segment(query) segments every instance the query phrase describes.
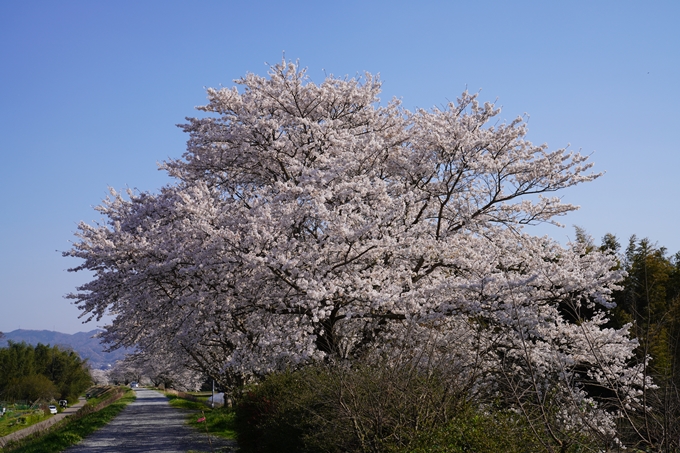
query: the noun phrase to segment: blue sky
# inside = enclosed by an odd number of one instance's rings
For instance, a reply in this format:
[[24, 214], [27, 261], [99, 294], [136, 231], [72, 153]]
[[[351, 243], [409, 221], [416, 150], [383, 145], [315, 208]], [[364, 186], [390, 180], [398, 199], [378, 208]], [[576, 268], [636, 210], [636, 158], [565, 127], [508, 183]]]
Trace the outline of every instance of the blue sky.
[[616, 234], [624, 245], [631, 234], [649, 238], [673, 253], [680, 251], [680, 188], [677, 174], [680, 167], [680, 141], [677, 137], [680, 100], [680, 3], [676, 1], [473, 1], [346, 1], [340, 2], [282, 1], [43, 1], [0, 1], [0, 330], [46, 329], [72, 333], [97, 327], [97, 323], [81, 325], [78, 310], [62, 297], [90, 276], [65, 272], [78, 261], [61, 257], [60, 251], [68, 249], [78, 222], [100, 220], [93, 208], [107, 195], [107, 187], [155, 190], [169, 181], [155, 163], [182, 154], [186, 138], [176, 126], [205, 102], [205, 87], [232, 86], [232, 81], [249, 72], [263, 74], [284, 55], [308, 67], [312, 80], [320, 82], [326, 73], [354, 76], [365, 71], [382, 75], [384, 100], [399, 96], [406, 108], [441, 106], [467, 89], [503, 107], [502, 118], [508, 120], [525, 113], [529, 114], [529, 140], [556, 148], [569, 146], [591, 155], [597, 170], [608, 172], [597, 181], [563, 192], [564, 199], [583, 208], [561, 220], [567, 227], [538, 229], [564, 243], [573, 235], [573, 225], [583, 226], [598, 241], [607, 231]]

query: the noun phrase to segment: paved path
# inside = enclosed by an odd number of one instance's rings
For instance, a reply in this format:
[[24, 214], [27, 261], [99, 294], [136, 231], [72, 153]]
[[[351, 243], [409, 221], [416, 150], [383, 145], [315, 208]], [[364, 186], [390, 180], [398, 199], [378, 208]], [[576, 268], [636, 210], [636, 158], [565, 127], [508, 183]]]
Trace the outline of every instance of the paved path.
[[77, 412], [86, 402], [85, 398], [80, 398], [78, 403], [43, 421], [30, 426], [26, 428], [12, 433], [6, 436], [0, 438], [0, 447], [5, 446], [8, 442], [18, 440], [37, 432], [45, 430], [64, 418]]
[[166, 397], [158, 391], [140, 388], [136, 390], [137, 400], [130, 404], [110, 423], [98, 430], [76, 445], [66, 450], [67, 453], [117, 453], [121, 452], [136, 453], [156, 452], [171, 453], [187, 452], [191, 450], [205, 452], [236, 451], [236, 443], [232, 441], [211, 436], [212, 450], [206, 433], [201, 433], [184, 424], [187, 411], [171, 407]]

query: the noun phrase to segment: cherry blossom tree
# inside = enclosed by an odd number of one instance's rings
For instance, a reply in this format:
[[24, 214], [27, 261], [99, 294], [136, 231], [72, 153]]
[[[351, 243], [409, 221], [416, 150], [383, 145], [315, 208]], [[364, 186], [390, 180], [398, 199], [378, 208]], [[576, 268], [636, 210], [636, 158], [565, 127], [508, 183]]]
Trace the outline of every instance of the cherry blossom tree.
[[108, 371], [101, 369], [90, 369], [90, 373], [92, 380], [95, 385], [108, 385], [109, 381]]
[[612, 434], [614, 417], [637, 404], [637, 394], [646, 383], [638, 369], [626, 366], [636, 345], [626, 331], [605, 328], [612, 291], [622, 276], [612, 256], [574, 244], [564, 248], [548, 238], [529, 235], [524, 226], [549, 222], [576, 208], [552, 194], [598, 177], [583, 154], [529, 143], [522, 117], [503, 124], [497, 119], [501, 109], [467, 92], [441, 109], [408, 111], [396, 100], [381, 104], [379, 79], [367, 73], [360, 79], [330, 77], [315, 85], [297, 64], [284, 62], [272, 67], [267, 78], [248, 73], [234, 88], [210, 89], [202, 118], [189, 118], [182, 127], [189, 137], [185, 155], [161, 165], [175, 181], [156, 193], [114, 192], [97, 209], [105, 219], [102, 224], [79, 224], [78, 240], [65, 255], [84, 260], [74, 271], [94, 271], [94, 278], [69, 296], [89, 319], [109, 313], [116, 317], [103, 336], [114, 346], [136, 346], [139, 351], [173, 350], [225, 385], [235, 385], [252, 376], [317, 361], [349, 361], [412, 351], [416, 357], [438, 355], [469, 381], [471, 392], [502, 392], [522, 411], [551, 399], [560, 404], [563, 426], [576, 431], [586, 425], [604, 435]]
[[139, 381], [150, 381], [153, 386], [184, 391], [198, 391], [205, 380], [205, 376], [197, 367], [195, 363], [189, 361], [190, 357], [185, 354], [178, 356], [176, 349], [167, 347], [164, 351], [156, 349], [152, 351], [140, 352], [126, 356], [124, 360], [120, 362], [120, 366], [125, 369], [131, 369], [140, 375]]

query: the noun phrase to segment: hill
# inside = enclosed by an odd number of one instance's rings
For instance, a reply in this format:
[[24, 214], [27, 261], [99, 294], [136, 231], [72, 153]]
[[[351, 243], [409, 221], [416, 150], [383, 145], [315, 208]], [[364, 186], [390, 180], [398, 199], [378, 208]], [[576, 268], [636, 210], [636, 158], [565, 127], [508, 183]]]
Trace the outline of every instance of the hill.
[[36, 345], [39, 343], [59, 346], [66, 349], [70, 348], [77, 352], [81, 358], [87, 359], [93, 369], [105, 369], [117, 361], [123, 359], [127, 353], [132, 351], [128, 349], [121, 349], [111, 352], [105, 352], [105, 347], [101, 344], [99, 339], [94, 336], [102, 331], [97, 329], [87, 332], [79, 332], [75, 334], [67, 334], [53, 331], [43, 330], [31, 330], [20, 329], [4, 333], [5, 337], [0, 339], [0, 347], [6, 347], [8, 341], [21, 342], [26, 342], [27, 344]]

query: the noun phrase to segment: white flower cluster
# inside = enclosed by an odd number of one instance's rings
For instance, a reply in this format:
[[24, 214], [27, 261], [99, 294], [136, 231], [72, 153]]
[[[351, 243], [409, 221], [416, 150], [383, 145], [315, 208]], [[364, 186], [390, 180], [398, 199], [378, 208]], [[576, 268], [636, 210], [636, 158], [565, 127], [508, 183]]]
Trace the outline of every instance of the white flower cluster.
[[72, 296], [85, 316], [116, 315], [104, 336], [115, 345], [137, 346], [140, 351], [176, 349], [203, 369], [236, 384], [242, 378], [322, 359], [347, 360], [408, 344], [414, 351], [436, 338], [436, 351], [451, 360], [474, 389], [493, 389], [514, 396], [520, 410], [532, 401], [556, 401], [567, 426], [577, 429], [587, 425], [605, 434], [613, 429], [614, 407], [635, 406], [645, 378], [626, 364], [636, 345], [624, 331], [606, 329], [604, 311], [611, 306], [610, 293], [621, 276], [611, 256], [576, 246], [563, 248], [548, 238], [528, 236], [521, 227], [548, 221], [576, 208], [549, 194], [595, 178], [586, 157], [560, 148], [554, 152], [525, 140], [526, 127], [520, 117], [508, 124], [490, 126], [500, 109], [466, 93], [442, 110], [408, 112], [396, 101], [379, 104], [380, 82], [368, 73], [362, 80], [329, 78], [315, 85], [296, 64], [284, 63], [272, 67], [267, 78], [250, 74], [237, 82], [240, 88], [208, 90], [209, 104], [201, 108], [209, 117], [187, 119], [188, 148], [182, 159], [165, 162], [164, 167], [177, 181], [156, 193], [113, 193], [98, 209], [108, 221], [103, 225], [79, 224], [78, 240], [67, 254], [85, 260], [76, 270], [91, 270], [95, 277]]

